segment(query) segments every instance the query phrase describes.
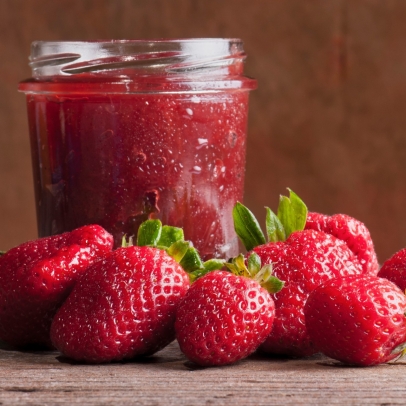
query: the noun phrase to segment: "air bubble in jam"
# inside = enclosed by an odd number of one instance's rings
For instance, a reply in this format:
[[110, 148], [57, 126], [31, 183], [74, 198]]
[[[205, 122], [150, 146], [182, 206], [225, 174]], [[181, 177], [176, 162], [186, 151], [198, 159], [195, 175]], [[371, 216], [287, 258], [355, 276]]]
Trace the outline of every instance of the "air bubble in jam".
[[208, 144], [208, 139], [203, 138], [199, 138], [197, 139], [198, 145], [196, 146], [196, 150], [197, 148], [198, 150], [202, 148], [207, 146]]
[[137, 164], [141, 164], [145, 162], [147, 158], [146, 159], [146, 155], [142, 152], [137, 151], [134, 155], [134, 160]]
[[192, 168], [191, 172], [195, 174], [200, 174], [202, 169], [201, 168], [201, 167], [196, 165]]

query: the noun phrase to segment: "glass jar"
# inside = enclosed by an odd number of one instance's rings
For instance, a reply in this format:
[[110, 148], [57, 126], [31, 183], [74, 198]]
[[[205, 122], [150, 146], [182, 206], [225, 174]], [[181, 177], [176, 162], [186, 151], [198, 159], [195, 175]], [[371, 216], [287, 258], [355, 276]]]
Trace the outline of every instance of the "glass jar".
[[76, 42], [33, 42], [30, 60], [32, 78], [20, 83], [19, 90], [26, 94], [31, 144], [39, 236], [46, 236], [70, 230], [85, 224], [98, 223], [114, 235], [116, 246], [120, 245], [122, 236], [136, 234], [139, 224], [147, 218], [160, 218], [164, 224], [183, 227], [186, 239], [191, 240], [204, 258], [235, 256], [238, 251], [238, 241], [233, 229], [232, 208], [243, 196], [248, 98], [249, 91], [256, 87], [256, 81], [243, 76], [243, 63], [245, 56], [241, 40], [236, 39], [176, 39], [172, 40], [123, 40]]

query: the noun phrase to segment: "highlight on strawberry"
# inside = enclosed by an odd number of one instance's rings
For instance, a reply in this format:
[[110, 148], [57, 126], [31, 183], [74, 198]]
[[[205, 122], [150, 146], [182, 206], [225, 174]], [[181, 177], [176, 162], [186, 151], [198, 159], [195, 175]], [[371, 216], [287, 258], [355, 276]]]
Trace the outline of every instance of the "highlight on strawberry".
[[[289, 190], [289, 196], [280, 196], [279, 206], [276, 213], [266, 207], [266, 238], [257, 220], [249, 209], [240, 203], [235, 204], [233, 215], [236, 233], [245, 246], [249, 256], [253, 251], [257, 254], [263, 263], [272, 264], [274, 276], [281, 280], [285, 281], [285, 286], [281, 291], [273, 295], [276, 309], [273, 327], [270, 333], [259, 349], [263, 352], [269, 354], [276, 354], [297, 357], [308, 356], [318, 351], [314, 346], [310, 338], [305, 324], [304, 307], [310, 293], [318, 286], [330, 279], [369, 273], [375, 265], [369, 263], [365, 264], [365, 255], [360, 256], [356, 255], [348, 233], [342, 239], [335, 236], [337, 230], [332, 227], [310, 227], [308, 222], [309, 216], [314, 220], [315, 214], [309, 214], [306, 205], [293, 191]], [[359, 233], [353, 238], [366, 240], [366, 236]], [[377, 255], [371, 255], [370, 260], [372, 263]], [[356, 220], [347, 217], [348, 221]], [[366, 229], [365, 225], [362, 231]]]
[[180, 228], [165, 226], [158, 220], [147, 220], [139, 227], [136, 244], [123, 240], [123, 247], [117, 249], [90, 267], [76, 285], [67, 299], [55, 315], [51, 328], [51, 337], [53, 345], [65, 355], [75, 360], [90, 363], [99, 363], [116, 361], [151, 355], [163, 348], [175, 339], [174, 323], [178, 304], [189, 289], [190, 281], [205, 273], [223, 266], [224, 261], [214, 260], [202, 262], [198, 253], [191, 243], [184, 240], [183, 232]]
[[217, 270], [210, 272], [196, 280], [180, 302], [175, 322], [176, 337], [182, 351], [188, 359], [202, 366], [214, 366], [230, 364], [242, 359], [253, 353], [269, 334], [271, 330], [274, 318], [274, 303], [270, 294], [280, 291], [284, 284], [272, 274], [272, 269], [270, 265], [261, 266], [261, 260], [257, 254], [253, 253], [248, 257], [247, 264], [242, 254], [225, 264], [229, 271]]

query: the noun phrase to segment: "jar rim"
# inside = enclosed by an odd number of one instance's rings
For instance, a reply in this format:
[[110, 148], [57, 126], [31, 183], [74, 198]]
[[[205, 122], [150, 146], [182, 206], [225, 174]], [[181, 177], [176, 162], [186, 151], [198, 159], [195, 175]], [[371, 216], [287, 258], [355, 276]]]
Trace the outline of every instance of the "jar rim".
[[31, 46], [30, 65], [32, 69], [32, 77], [37, 78], [55, 76], [70, 76], [89, 72], [97, 75], [110, 74], [117, 74], [126, 69], [136, 72], [175, 74], [185, 72], [199, 73], [208, 69], [220, 72], [224, 68], [237, 64], [245, 59], [246, 55], [243, 49], [242, 39], [234, 38], [181, 38], [163, 39], [131, 39], [75, 41], [34, 41]]
[[220, 37], [207, 37], [185, 38], [180, 38], [148, 38], [128, 39], [101, 39], [79, 40], [63, 40], [59, 41], [49, 40], [36, 40], [32, 42], [32, 45], [41, 44], [59, 44], [63, 43], [68, 44], [75, 44], [98, 43], [104, 43], [108, 44], [115, 43], [168, 43], [178, 42], [182, 43], [187, 42], [206, 42], [210, 41], [237, 42], [242, 42], [241, 38], [231, 37], [224, 38]]

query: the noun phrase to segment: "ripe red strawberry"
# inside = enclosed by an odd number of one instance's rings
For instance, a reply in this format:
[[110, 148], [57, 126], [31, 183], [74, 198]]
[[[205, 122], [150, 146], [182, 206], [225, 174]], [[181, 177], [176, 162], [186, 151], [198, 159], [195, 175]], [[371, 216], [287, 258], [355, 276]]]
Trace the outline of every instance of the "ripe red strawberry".
[[23, 346], [33, 344], [51, 346], [49, 334], [52, 317], [71, 291], [78, 277], [85, 271], [88, 266], [113, 249], [113, 237], [97, 224], [82, 227], [70, 232], [27, 242], [11, 249], [0, 258], [0, 339], [14, 346]]
[[332, 235], [317, 230], [303, 230], [306, 222], [307, 208], [298, 196], [290, 190], [290, 199], [282, 195], [277, 215], [267, 208], [267, 229], [269, 242], [267, 242], [259, 227], [258, 223], [249, 210], [239, 203], [234, 208], [234, 218], [236, 231], [247, 248], [258, 254], [263, 263], [271, 263], [276, 277], [285, 282], [284, 289], [274, 295], [276, 310], [275, 320], [271, 333], [260, 347], [261, 351], [271, 354], [279, 354], [298, 357], [311, 355], [316, 352], [312, 345], [305, 325], [304, 308], [307, 298], [311, 291], [324, 282], [333, 278], [364, 273], [363, 269], [357, 258], [346, 244]]
[[[255, 351], [268, 335], [271, 329], [274, 317], [274, 303], [268, 291], [260, 285], [258, 281], [245, 276], [241, 276], [225, 271], [213, 271], [203, 276], [193, 283], [185, 297], [181, 302], [178, 309], [175, 326], [177, 339], [181, 349], [188, 359], [202, 366], [210, 366], [230, 364], [246, 357]], [[282, 286], [280, 282], [272, 278], [279, 290]], [[269, 269], [259, 274], [269, 273]]]
[[357, 257], [363, 268], [365, 274], [377, 275], [379, 268], [377, 258], [372, 239], [370, 235], [369, 231], [363, 223], [356, 219], [344, 214], [336, 214], [331, 216], [310, 212], [308, 214], [305, 228], [321, 231], [332, 235], [339, 239], [343, 240]]
[[406, 340], [406, 297], [396, 285], [385, 279], [367, 275], [331, 280], [315, 289], [310, 295], [305, 306], [306, 325], [312, 341], [318, 350], [332, 358], [350, 364], [363, 366], [374, 365], [387, 362], [403, 354], [404, 344]]
[[[126, 246], [116, 250], [89, 268], [75, 286], [73, 290], [54, 318], [51, 329], [51, 336], [54, 346], [64, 354], [76, 360], [91, 363], [98, 363], [115, 361], [153, 354], [174, 340], [175, 336], [174, 326], [176, 309], [180, 300], [186, 293], [190, 284], [188, 275], [178, 261], [189, 269], [199, 268], [200, 258], [184, 239], [181, 230], [171, 227], [163, 228], [159, 220], [149, 220], [141, 225], [137, 242], [139, 246]], [[167, 252], [163, 249], [154, 246], [166, 248]], [[181, 235], [175, 235], [179, 230]]]
[[390, 258], [384, 262], [378, 274], [379, 277], [385, 278], [396, 284], [402, 291], [406, 291], [406, 247], [397, 252]]
[[174, 330], [175, 312], [180, 299], [184, 296], [189, 286], [189, 277], [179, 264], [163, 250], [152, 247], [142, 247], [132, 246], [117, 249], [103, 260], [93, 265], [79, 281], [66, 301], [57, 313], [52, 324], [51, 335], [53, 345], [65, 355], [73, 359], [93, 363], [98, 363], [114, 361], [152, 354], [169, 344], [175, 337]]

